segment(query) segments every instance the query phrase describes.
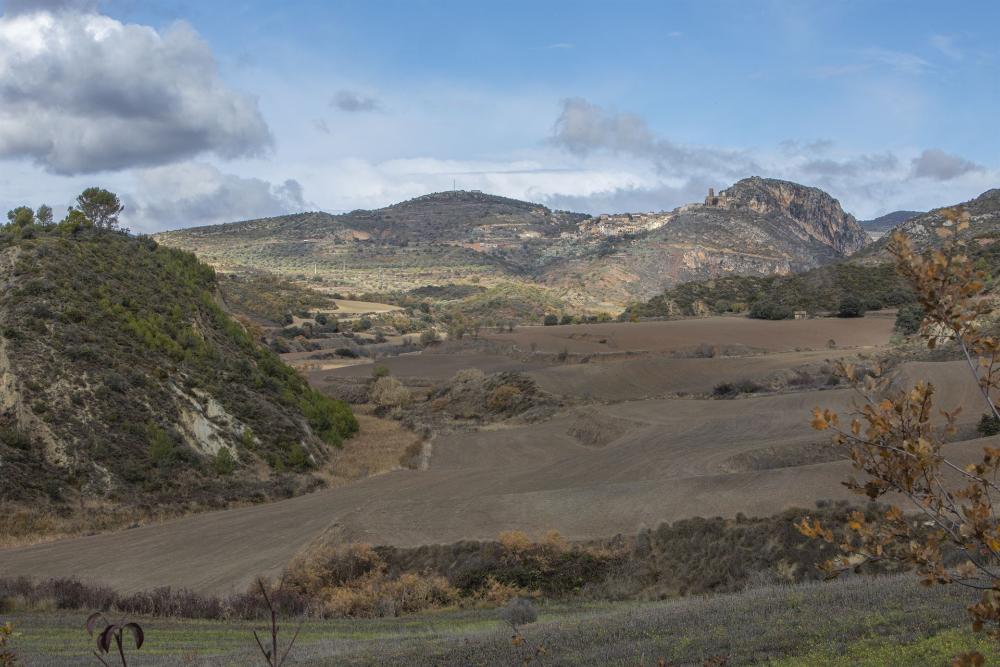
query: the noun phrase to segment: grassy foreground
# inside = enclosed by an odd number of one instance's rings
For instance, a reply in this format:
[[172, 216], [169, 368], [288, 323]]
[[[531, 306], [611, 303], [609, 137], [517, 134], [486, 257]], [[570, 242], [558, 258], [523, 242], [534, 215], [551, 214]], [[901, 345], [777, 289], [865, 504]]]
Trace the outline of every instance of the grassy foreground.
[[[966, 592], [954, 587], [921, 588], [909, 574], [883, 577], [861, 577], [834, 582], [762, 587], [735, 594], [646, 603], [599, 603], [583, 606], [545, 605], [537, 622], [523, 628], [530, 643], [542, 643], [548, 651], [537, 664], [562, 665], [654, 665], [661, 656], [670, 664], [699, 664], [714, 656], [725, 656], [728, 665], [763, 664], [777, 667], [829, 665], [946, 665], [955, 654], [976, 648], [987, 656], [987, 664], [999, 663], [999, 647], [967, 630], [965, 607], [970, 599]], [[475, 609], [390, 619], [310, 621], [304, 625], [294, 656], [296, 665], [512, 665], [520, 662], [509, 641], [510, 629], [497, 620], [497, 610]], [[250, 631], [261, 623], [144, 619], [148, 643], [136, 656], [135, 665], [255, 665]], [[90, 665], [90, 641], [82, 628], [84, 614], [51, 611], [11, 615], [19, 635], [12, 643], [30, 665]], [[285, 621], [288, 634], [295, 624]]]

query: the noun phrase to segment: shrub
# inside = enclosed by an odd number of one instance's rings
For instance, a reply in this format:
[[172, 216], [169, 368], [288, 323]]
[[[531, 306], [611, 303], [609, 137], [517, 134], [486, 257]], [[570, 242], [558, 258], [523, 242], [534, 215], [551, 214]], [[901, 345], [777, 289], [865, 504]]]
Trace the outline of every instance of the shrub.
[[304, 392], [304, 396], [299, 400], [299, 406], [312, 431], [326, 443], [339, 446], [343, 439], [350, 437], [358, 431], [358, 422], [346, 403], [333, 399], [307, 387]]
[[868, 297], [863, 302], [863, 306], [865, 311], [877, 311], [881, 310], [884, 306], [883, 302], [877, 298], [873, 297]]
[[513, 410], [517, 405], [523, 395], [520, 389], [514, 386], [507, 384], [503, 384], [492, 391], [487, 398], [486, 406], [491, 412], [502, 413]]
[[372, 370], [372, 376], [376, 379], [389, 376], [390, 372], [387, 366], [381, 365], [375, 365]]
[[716, 355], [716, 348], [712, 345], [705, 343], [701, 343], [694, 349], [693, 354], [695, 358], [714, 358]]
[[23, 430], [15, 426], [0, 428], [0, 443], [12, 448], [27, 451], [31, 449], [31, 441], [29, 435]]
[[553, 326], [559, 324], [559, 317], [554, 314], [546, 314], [543, 320], [543, 324], [546, 326]]
[[235, 469], [236, 462], [228, 447], [221, 447], [214, 458], [213, 467], [216, 473], [221, 476], [225, 476], [231, 474]]
[[176, 447], [174, 441], [167, 432], [156, 424], [150, 424], [149, 429], [149, 440], [148, 451], [150, 459], [154, 464], [161, 465], [166, 465], [174, 461], [176, 457]]
[[486, 377], [483, 371], [477, 368], [468, 368], [466, 369], [462, 369], [456, 372], [451, 381], [453, 384], [457, 384], [469, 382], [477, 382], [481, 381]]
[[500, 611], [500, 618], [506, 622], [514, 628], [533, 623], [538, 619], [538, 612], [533, 603], [530, 599], [518, 597], [513, 599]]
[[326, 617], [359, 617], [368, 618], [392, 616], [448, 606], [458, 601], [459, 593], [444, 577], [420, 575], [408, 572], [392, 576], [383, 558], [370, 545], [349, 545], [320, 549], [293, 563], [286, 573], [285, 584], [301, 598], [311, 600], [316, 614]]
[[358, 353], [350, 348], [343, 347], [335, 349], [335, 354], [338, 356], [348, 358], [358, 358]]
[[410, 404], [411, 399], [411, 394], [398, 379], [390, 377], [381, 377], [375, 381], [370, 392], [370, 399], [378, 408], [385, 409], [400, 407]]
[[984, 413], [981, 418], [977, 426], [977, 432], [984, 437], [1000, 434], [1000, 420], [994, 415]]
[[912, 335], [918, 333], [923, 321], [925, 313], [923, 308], [918, 304], [907, 304], [900, 307], [897, 313], [894, 327], [900, 333], [906, 335]]
[[560, 325], [568, 325], [573, 323], [573, 317], [568, 314], [564, 314], [560, 319]]
[[763, 386], [751, 380], [744, 379], [737, 382], [736, 387], [739, 392], [744, 393], [755, 393], [762, 390]]
[[748, 316], [754, 319], [777, 320], [789, 319], [793, 317], [793, 313], [792, 309], [786, 306], [769, 301], [756, 301], [750, 308]]
[[440, 337], [436, 329], [429, 328], [420, 333], [420, 343], [425, 346], [440, 341]]
[[844, 318], [854, 318], [863, 316], [865, 312], [865, 304], [857, 297], [853, 295], [848, 295], [840, 301], [837, 312], [837, 317]]
[[312, 467], [312, 462], [308, 454], [300, 443], [294, 443], [289, 448], [287, 456], [287, 463], [290, 468], [298, 470], [302, 470]]
[[10, 640], [14, 635], [13, 626], [8, 622], [0, 626], [0, 667], [15, 667], [18, 663], [18, 656], [10, 646]]
[[734, 383], [728, 382], [722, 382], [716, 385], [713, 389], [713, 395], [717, 397], [734, 397], [742, 393], [754, 393], [762, 390], [764, 388], [757, 383], [747, 379], [744, 379]]
[[738, 391], [733, 383], [727, 382], [722, 382], [715, 385], [712, 392], [714, 396], [721, 397], [728, 397], [737, 395]]

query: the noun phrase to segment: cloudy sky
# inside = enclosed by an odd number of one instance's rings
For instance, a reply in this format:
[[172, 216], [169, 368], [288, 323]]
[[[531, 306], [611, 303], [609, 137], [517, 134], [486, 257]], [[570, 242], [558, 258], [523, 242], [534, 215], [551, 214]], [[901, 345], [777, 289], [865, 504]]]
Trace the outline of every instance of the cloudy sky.
[[922, 209], [963, 201], [1000, 184], [1000, 143], [995, 127], [1000, 104], [1000, 49], [995, 38], [1000, 2], [823, 1], [640, 2], [485, 1], [201, 2], [178, 0], [0, 0], [0, 208], [48, 203], [60, 214], [82, 188], [98, 184], [123, 194], [129, 226], [147, 231], [316, 209], [335, 211], [377, 207], [453, 185], [589, 212], [669, 209], [753, 174], [789, 179], [826, 189], [861, 219], [898, 209]]

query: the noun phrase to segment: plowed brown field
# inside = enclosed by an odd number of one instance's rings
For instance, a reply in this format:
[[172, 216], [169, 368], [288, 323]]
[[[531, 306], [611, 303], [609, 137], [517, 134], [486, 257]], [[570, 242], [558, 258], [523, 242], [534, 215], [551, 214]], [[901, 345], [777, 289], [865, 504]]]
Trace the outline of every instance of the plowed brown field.
[[[813, 390], [731, 399], [659, 398], [639, 400], [642, 396], [704, 389], [726, 379], [756, 376], [816, 362], [844, 351], [794, 352], [795, 348], [821, 347], [832, 337], [839, 345], [873, 346], [887, 342], [891, 321], [883, 318], [747, 324], [748, 320], [716, 318], [686, 322], [547, 328], [511, 334], [556, 348], [564, 341], [589, 341], [572, 335], [597, 330], [614, 333], [616, 344], [667, 350], [675, 345], [707, 342], [767, 347], [777, 353], [744, 358], [676, 359], [661, 356], [605, 363], [559, 365], [529, 371], [549, 391], [600, 398], [603, 402], [576, 403], [542, 424], [496, 425], [477, 431], [440, 435], [434, 442], [429, 471], [400, 470], [278, 503], [200, 515], [123, 532], [0, 551], [0, 573], [42, 576], [75, 575], [132, 590], [162, 585], [187, 586], [204, 592], [243, 589], [259, 574], [277, 574], [296, 553], [321, 536], [345, 541], [413, 545], [495, 537], [500, 530], [519, 529], [537, 535], [554, 528], [570, 538], [604, 537], [695, 515], [769, 514], [791, 506], [810, 506], [818, 499], [848, 497], [840, 483], [851, 471], [845, 461], [810, 462], [808, 451], [825, 439], [808, 428], [809, 412], [816, 404], [845, 409], [854, 398], [848, 389]], [[941, 408], [963, 403], [976, 408], [977, 387], [957, 362], [906, 364], [896, 373], [900, 386], [917, 378], [930, 378], [937, 384]], [[420, 371], [420, 363], [437, 364], [449, 376], [459, 361], [427, 357], [392, 361], [398, 373]], [[778, 453], [793, 450], [803, 464], [787, 465]], [[961, 451], [976, 452], [979, 442], [956, 444]], [[965, 422], [977, 420], [980, 410], [966, 409]]]

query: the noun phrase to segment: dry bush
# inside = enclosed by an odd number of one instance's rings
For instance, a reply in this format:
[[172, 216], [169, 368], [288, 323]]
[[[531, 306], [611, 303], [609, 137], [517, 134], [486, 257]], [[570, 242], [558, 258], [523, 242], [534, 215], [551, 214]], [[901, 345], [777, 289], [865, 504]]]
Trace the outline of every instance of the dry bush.
[[391, 616], [450, 606], [458, 602], [459, 592], [443, 577], [403, 573], [394, 577], [389, 575], [387, 565], [378, 553], [369, 545], [347, 545], [320, 549], [292, 564], [286, 573], [285, 585], [302, 597], [312, 600], [313, 613], [325, 617], [352, 617], [371, 618]]
[[424, 576], [411, 573], [405, 573], [396, 578], [389, 578], [379, 574], [371, 573], [347, 585], [322, 590], [315, 593], [321, 604], [319, 612], [323, 617], [343, 617], [366, 618], [391, 617], [455, 605], [459, 597], [458, 591], [441, 576]]
[[451, 382], [457, 384], [469, 382], [480, 382], [486, 377], [483, 371], [477, 368], [468, 368], [457, 371], [452, 378]]
[[8, 622], [0, 626], [0, 667], [15, 667], [18, 663], [18, 656], [10, 645], [11, 639], [15, 633], [12, 625]]
[[499, 534], [498, 539], [501, 546], [506, 550], [512, 553], [522, 553], [531, 547], [533, 543], [526, 533], [515, 530], [510, 531], [504, 531]]
[[470, 597], [475, 604], [479, 604], [489, 607], [501, 606], [516, 598], [527, 598], [536, 594], [523, 587], [499, 581], [490, 574], [478, 589], [474, 591]]
[[385, 568], [385, 563], [369, 544], [352, 544], [337, 548], [331, 547], [315, 551], [305, 558], [293, 562], [286, 573], [286, 581], [290, 588], [307, 591], [313, 591], [340, 586], [373, 572], [382, 573]]
[[545, 532], [542, 544], [551, 549], [562, 551], [568, 549], [569, 545], [567, 541], [558, 530], [551, 529]]
[[370, 399], [379, 409], [388, 409], [401, 407], [409, 404], [412, 399], [410, 392], [398, 379], [390, 377], [380, 377], [374, 383], [370, 391]]
[[510, 411], [514, 409], [522, 398], [523, 394], [519, 388], [508, 384], [504, 384], [496, 388], [488, 395], [486, 403], [488, 409], [492, 412], [502, 413]]

